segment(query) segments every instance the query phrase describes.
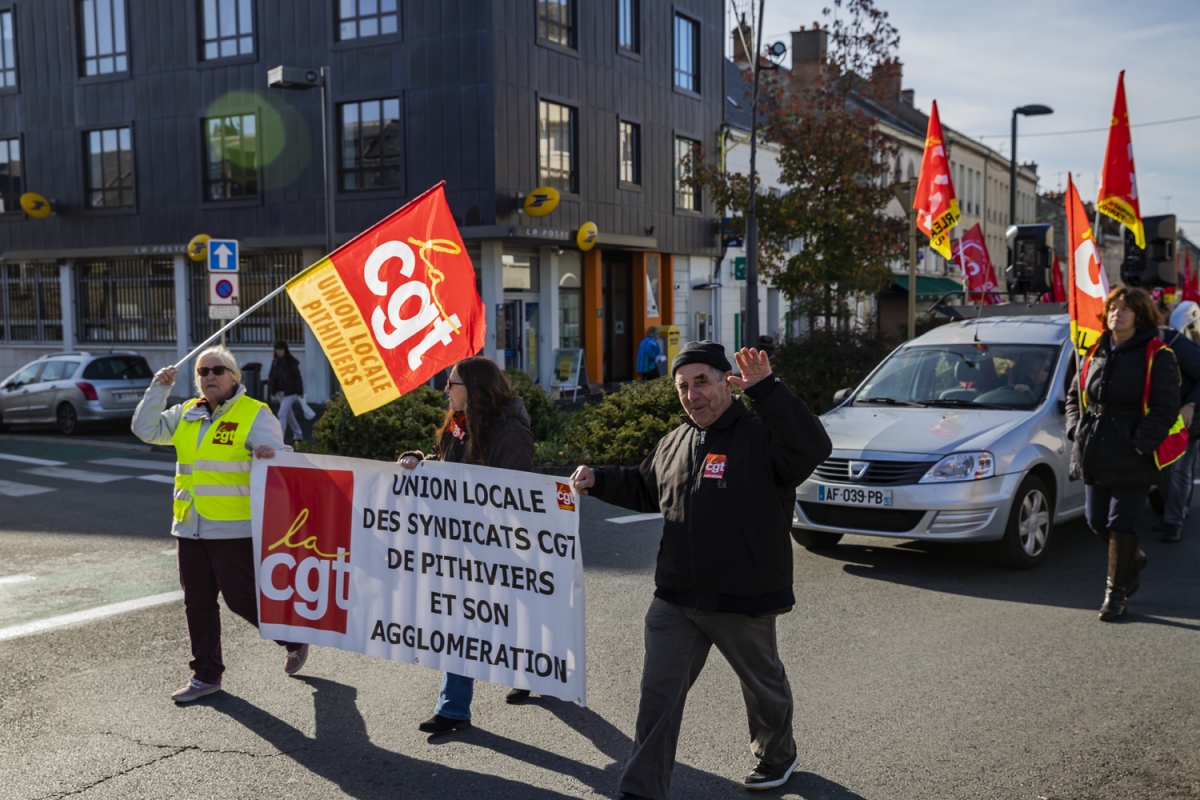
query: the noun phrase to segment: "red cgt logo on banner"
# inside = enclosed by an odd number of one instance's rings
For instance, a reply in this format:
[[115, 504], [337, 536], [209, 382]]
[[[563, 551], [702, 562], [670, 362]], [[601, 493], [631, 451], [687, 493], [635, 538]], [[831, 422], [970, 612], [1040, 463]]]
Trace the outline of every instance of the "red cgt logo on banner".
[[258, 579], [260, 619], [262, 623], [296, 626], [346, 633], [349, 602], [349, 575], [353, 486], [353, 472], [297, 468], [269, 467], [266, 478], [261, 556]]
[[384, 405], [426, 381], [437, 372], [482, 349], [486, 331], [484, 307], [475, 288], [475, 275], [440, 183], [288, 282], [287, 292], [318, 339], [339, 380], [355, 415]]

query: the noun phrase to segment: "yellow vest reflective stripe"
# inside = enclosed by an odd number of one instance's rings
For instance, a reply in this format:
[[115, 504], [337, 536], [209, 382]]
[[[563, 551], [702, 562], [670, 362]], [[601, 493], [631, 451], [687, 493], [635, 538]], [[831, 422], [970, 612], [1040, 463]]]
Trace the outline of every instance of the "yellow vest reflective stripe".
[[[197, 513], [203, 518], [220, 521], [250, 520], [250, 473], [252, 454], [247, 448], [247, 438], [258, 413], [266, 405], [244, 395], [217, 420], [210, 424], [202, 440], [197, 442], [203, 420], [181, 421], [173, 436], [177, 457], [173, 511], [176, 520], [182, 521], [189, 505], [194, 503]], [[199, 403], [199, 399], [192, 399], [183, 405], [185, 414]]]

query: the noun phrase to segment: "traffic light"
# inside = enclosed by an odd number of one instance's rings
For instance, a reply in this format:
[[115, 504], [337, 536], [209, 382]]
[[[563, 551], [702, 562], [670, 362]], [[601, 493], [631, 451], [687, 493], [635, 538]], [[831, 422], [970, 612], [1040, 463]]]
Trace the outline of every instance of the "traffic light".
[[1006, 232], [1009, 256], [1006, 277], [1010, 293], [1021, 293], [1040, 294], [1051, 291], [1051, 270], [1053, 263], [1053, 224], [1025, 224], [1010, 226]]
[[1176, 215], [1160, 215], [1143, 218], [1146, 242], [1146, 249], [1137, 248], [1133, 232], [1126, 228], [1124, 232], [1124, 256], [1120, 271], [1122, 281], [1128, 286], [1157, 287], [1174, 286], [1177, 282], [1175, 256]]

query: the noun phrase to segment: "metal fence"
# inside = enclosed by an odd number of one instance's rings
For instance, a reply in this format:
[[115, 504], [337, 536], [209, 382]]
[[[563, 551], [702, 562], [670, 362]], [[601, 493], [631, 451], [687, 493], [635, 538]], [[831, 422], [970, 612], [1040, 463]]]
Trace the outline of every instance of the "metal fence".
[[168, 258], [134, 257], [130, 258], [84, 260], [76, 263], [77, 311], [77, 337], [80, 343], [107, 342], [174, 343], [176, 339], [173, 260]]
[[[226, 337], [229, 344], [270, 344], [281, 339], [293, 345], [303, 344], [303, 321], [286, 294], [282, 293], [233, 328]], [[267, 294], [301, 271], [303, 263], [300, 250], [242, 255], [239, 259], [239, 302], [243, 310], [261, 299]], [[224, 321], [208, 319], [209, 274], [205, 264], [192, 264], [190, 302], [192, 342], [199, 343], [212, 335]]]
[[0, 327], [0, 340], [12, 342], [46, 342], [62, 340], [61, 299], [58, 265], [54, 262], [20, 262], [0, 265], [0, 308], [3, 312], [3, 323]]

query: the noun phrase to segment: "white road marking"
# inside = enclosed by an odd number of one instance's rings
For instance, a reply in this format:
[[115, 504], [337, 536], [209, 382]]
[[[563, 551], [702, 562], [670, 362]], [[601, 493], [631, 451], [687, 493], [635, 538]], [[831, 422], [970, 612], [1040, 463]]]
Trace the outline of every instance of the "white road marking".
[[17, 455], [0, 453], [0, 460], [5, 460], [31, 464], [42, 466], [63, 466], [66, 462], [57, 461]]
[[27, 575], [11, 575], [13, 576], [0, 577], [0, 586], [5, 585], [9, 585], [28, 582], [36, 579], [35, 576]]
[[180, 590], [121, 602], [32, 622], [0, 629], [0, 641], [26, 636], [69, 625], [92, 621], [154, 606], [182, 600], [184, 593]]
[[53, 488], [19, 483], [4, 480], [0, 480], [0, 495], [12, 497], [19, 497], [35, 495], [49, 492], [58, 491]]
[[45, 477], [93, 483], [101, 484], [128, 479], [131, 476], [58, 467], [41, 467], [33, 470], [25, 470], [26, 473]]
[[172, 462], [156, 461], [144, 459], [121, 458], [120, 457], [89, 461], [90, 464], [117, 467], [158, 471], [175, 472], [175, 464]]
[[607, 522], [619, 524], [624, 524], [662, 519], [661, 513], [647, 513], [645, 514], [638, 514], [606, 519]]
[[172, 548], [167, 550], [161, 551], [160, 555], [165, 555], [176, 556], [177, 552], [176, 548]]
[[141, 476], [137, 476], [137, 479], [154, 482], [174, 485], [175, 480], [173, 475], [170, 476], [166, 475], [143, 475]]

